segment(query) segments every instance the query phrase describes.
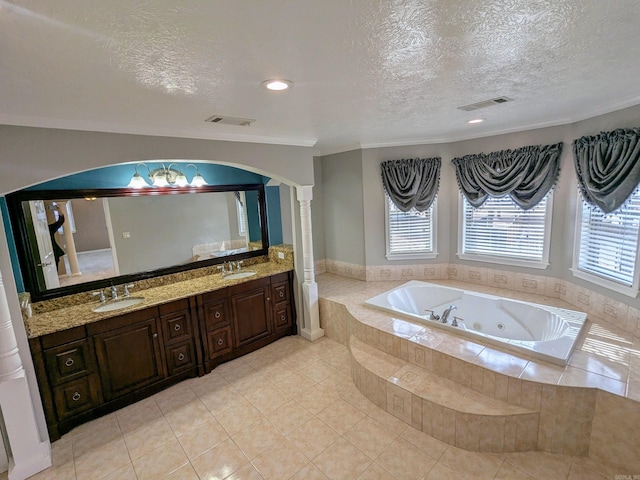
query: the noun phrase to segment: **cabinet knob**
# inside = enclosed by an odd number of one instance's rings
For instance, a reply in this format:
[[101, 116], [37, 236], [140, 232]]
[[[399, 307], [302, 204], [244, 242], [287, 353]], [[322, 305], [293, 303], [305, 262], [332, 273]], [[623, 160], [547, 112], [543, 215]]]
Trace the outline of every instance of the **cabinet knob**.
[[65, 362], [65, 364], [67, 367], [71, 367], [74, 363], [74, 360], [72, 358], [68, 358]]
[[280, 317], [281, 321], [285, 322], [284, 321], [286, 320], [286, 316], [285, 315], [281, 315], [281, 319]]
[[216, 311], [214, 315], [215, 318], [217, 319], [221, 317], [221, 315], [219, 311]]
[[178, 356], [178, 360], [181, 361], [185, 359], [185, 355], [182, 353], [181, 352]]
[[77, 402], [77, 401], [81, 399], [81, 396], [79, 392], [75, 392], [72, 397], [72, 400]]
[[155, 332], [153, 335], [153, 338], [157, 338], [158, 336], [157, 332], [156, 334]]
[[270, 297], [267, 297], [266, 300], [269, 301], [270, 301]]
[[174, 329], [175, 331], [179, 331], [181, 329], [181, 325], [179, 324], [175, 324]]
[[220, 338], [219, 340], [218, 338], [217, 344], [221, 346], [221, 344], [222, 346], [224, 342], [222, 338]]
[[279, 292], [279, 297], [282, 297], [280, 298], [284, 297], [284, 292], [282, 291]]

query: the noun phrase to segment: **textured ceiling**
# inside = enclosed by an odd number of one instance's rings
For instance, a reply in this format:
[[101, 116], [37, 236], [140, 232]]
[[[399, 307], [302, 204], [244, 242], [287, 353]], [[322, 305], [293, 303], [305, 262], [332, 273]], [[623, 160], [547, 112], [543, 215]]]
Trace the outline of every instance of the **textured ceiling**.
[[[322, 152], [365, 146], [451, 141], [574, 121], [640, 103], [640, 3], [636, 0], [507, 0], [499, 1], [319, 0], [192, 0], [187, 2], [114, 0], [0, 0], [0, 123], [10, 124], [316, 146]], [[214, 113], [256, 119], [251, 127], [216, 125], [203, 122]], [[461, 112], [457, 107], [499, 96], [508, 96], [515, 101], [474, 112]], [[296, 84], [290, 92], [272, 93], [259, 87], [262, 80], [275, 77], [290, 79]], [[480, 125], [467, 125], [465, 121], [479, 116], [487, 119]]]

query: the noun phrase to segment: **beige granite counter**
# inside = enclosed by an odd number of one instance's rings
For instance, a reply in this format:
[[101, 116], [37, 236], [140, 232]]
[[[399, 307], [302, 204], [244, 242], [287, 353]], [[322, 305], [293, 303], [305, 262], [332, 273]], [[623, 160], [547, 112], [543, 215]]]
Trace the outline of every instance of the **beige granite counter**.
[[95, 301], [39, 313], [25, 320], [25, 325], [28, 337], [33, 338], [67, 329], [84, 325], [109, 318], [211, 291], [292, 270], [294, 263], [280, 259], [280, 263], [273, 261], [251, 265], [244, 268], [243, 271], [255, 271], [255, 275], [247, 278], [231, 280], [218, 273], [176, 282], [142, 290], [135, 290], [131, 293], [131, 297], [145, 297], [142, 302], [133, 306], [113, 311], [100, 313], [91, 311], [101, 303]]

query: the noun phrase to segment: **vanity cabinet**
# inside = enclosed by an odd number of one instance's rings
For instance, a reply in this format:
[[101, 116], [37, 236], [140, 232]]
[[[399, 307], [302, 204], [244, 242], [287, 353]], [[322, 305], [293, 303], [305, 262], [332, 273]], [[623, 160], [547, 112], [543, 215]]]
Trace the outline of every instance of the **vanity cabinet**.
[[50, 435], [53, 440], [80, 424], [144, 398], [184, 379], [207, 373], [219, 364], [257, 349], [284, 336], [296, 333], [292, 313], [292, 272], [285, 272], [157, 306], [119, 315], [82, 326], [31, 339], [30, 344]]

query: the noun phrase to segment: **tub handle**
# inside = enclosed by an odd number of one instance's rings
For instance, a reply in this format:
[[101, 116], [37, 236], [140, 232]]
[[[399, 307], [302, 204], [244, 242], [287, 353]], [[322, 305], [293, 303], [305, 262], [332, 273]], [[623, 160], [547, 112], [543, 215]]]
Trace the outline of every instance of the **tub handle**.
[[463, 319], [459, 317], [454, 316], [451, 326], [456, 327], [463, 326], [458, 323], [459, 322], [464, 322], [464, 319]]
[[436, 314], [435, 313], [434, 311], [429, 309], [425, 309], [425, 312], [429, 313], [429, 319], [433, 321], [438, 321], [440, 318], [440, 316]]

